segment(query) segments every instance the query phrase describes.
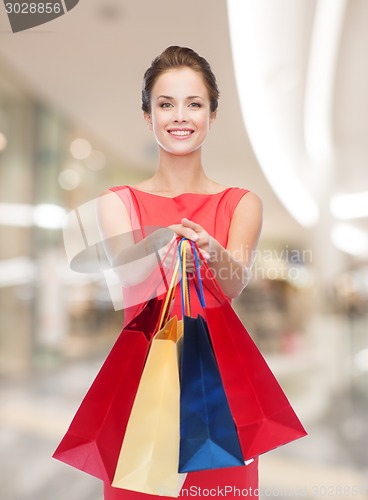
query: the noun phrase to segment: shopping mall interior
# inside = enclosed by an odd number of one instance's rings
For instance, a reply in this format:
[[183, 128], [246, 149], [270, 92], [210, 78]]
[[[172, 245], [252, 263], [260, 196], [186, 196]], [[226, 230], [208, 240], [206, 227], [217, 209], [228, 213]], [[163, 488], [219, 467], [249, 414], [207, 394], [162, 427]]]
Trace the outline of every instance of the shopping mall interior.
[[114, 308], [104, 272], [76, 272], [70, 268], [62, 232], [64, 217], [112, 186], [134, 184], [152, 175], [158, 163], [157, 146], [141, 115], [141, 78], [154, 57], [169, 45], [190, 46], [210, 61], [221, 92], [218, 116], [203, 148], [203, 162], [207, 175], [223, 185], [244, 187], [258, 194], [264, 203], [264, 223], [250, 282], [233, 305], [277, 378], [309, 435], [260, 457], [260, 498], [368, 498], [368, 111], [367, 90], [368, 4], [367, 0], [188, 0], [183, 4], [170, 1], [82, 0], [71, 10], [53, 21], [13, 34], [5, 10], [0, 6], [0, 295], [1, 317], [0, 329], [0, 497], [5, 500], [97, 500], [102, 497], [101, 481], [50, 458], [122, 327], [124, 310]]

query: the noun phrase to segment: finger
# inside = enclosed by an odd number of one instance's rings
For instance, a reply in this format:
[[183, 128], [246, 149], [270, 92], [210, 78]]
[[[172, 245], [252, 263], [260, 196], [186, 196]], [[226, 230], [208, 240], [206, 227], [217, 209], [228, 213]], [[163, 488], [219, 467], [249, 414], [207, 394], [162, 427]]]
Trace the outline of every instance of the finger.
[[199, 235], [192, 229], [188, 227], [184, 227], [181, 223], [180, 225], [177, 225], [175, 231], [177, 235], [184, 238], [189, 239], [193, 241], [197, 241], [199, 239]]
[[210, 259], [211, 256], [210, 255], [208, 252], [203, 250], [199, 248], [200, 256], [204, 260], [206, 261]]
[[192, 266], [187, 266], [186, 268], [186, 272], [193, 274], [196, 270], [195, 266], [191, 265]]
[[197, 232], [203, 231], [203, 228], [198, 224], [186, 218], [183, 218], [181, 221], [183, 226], [188, 227], [192, 229]]

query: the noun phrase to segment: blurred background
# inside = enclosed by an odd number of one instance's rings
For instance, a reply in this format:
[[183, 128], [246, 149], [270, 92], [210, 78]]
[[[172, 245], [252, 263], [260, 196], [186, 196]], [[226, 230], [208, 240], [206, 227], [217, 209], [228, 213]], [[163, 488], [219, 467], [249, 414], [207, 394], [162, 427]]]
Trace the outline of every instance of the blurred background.
[[368, 43], [368, 1], [362, 0], [188, 0], [184, 3], [169, 1], [81, 0], [73, 10], [58, 19], [28, 31], [12, 34], [4, 8], [0, 6], [0, 307], [0, 497], [5, 500], [96, 500], [102, 498], [101, 482], [50, 458], [122, 326], [123, 311], [114, 311], [103, 274], [79, 274], [68, 269], [61, 228], [66, 213], [113, 185], [133, 184], [150, 175], [157, 164], [157, 150], [140, 112], [141, 77], [153, 58], [170, 45], [190, 46], [209, 60], [218, 79], [221, 95], [218, 118], [204, 149], [204, 164], [208, 176], [223, 184], [241, 186], [257, 192], [263, 200], [265, 223], [251, 282], [235, 303], [235, 308], [262, 351], [310, 435], [260, 458], [260, 483], [264, 498], [368, 498], [368, 231], [368, 68], [366, 55]]

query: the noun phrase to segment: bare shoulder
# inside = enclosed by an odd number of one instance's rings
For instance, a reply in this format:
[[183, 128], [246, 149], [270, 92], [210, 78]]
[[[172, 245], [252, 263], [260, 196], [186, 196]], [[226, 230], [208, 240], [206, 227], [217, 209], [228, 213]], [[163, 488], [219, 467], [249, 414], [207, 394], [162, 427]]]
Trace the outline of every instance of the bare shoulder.
[[[259, 196], [254, 193], [249, 191], [241, 198], [233, 214], [229, 230], [229, 236], [228, 247], [230, 250], [239, 248], [252, 249], [256, 249], [263, 225], [263, 211], [262, 202]], [[248, 254], [248, 258], [244, 257], [244, 261], [247, 265], [251, 265]]]
[[238, 204], [234, 213], [234, 215], [237, 213], [249, 213], [250, 210], [254, 214], [258, 213], [261, 217], [263, 212], [263, 206], [261, 198], [255, 193], [251, 191], [249, 191], [242, 197]]
[[98, 196], [100, 198], [104, 197], [103, 196], [111, 194], [113, 192], [109, 189], [104, 189], [106, 190], [101, 191]]
[[114, 191], [110, 190], [111, 189], [107, 189], [100, 192], [96, 200], [97, 202], [97, 208], [98, 210], [102, 210], [107, 209], [113, 205], [117, 205], [118, 203], [119, 198]]
[[98, 219], [100, 222], [104, 222], [106, 224], [111, 224], [113, 223], [118, 224], [122, 217], [127, 218], [128, 213], [127, 209], [119, 196], [115, 191], [107, 189], [101, 192], [100, 193], [96, 200], [96, 207]]
[[249, 234], [255, 234], [254, 238], [258, 239], [263, 223], [263, 207], [262, 202], [259, 196], [252, 192], [247, 192], [240, 200], [233, 214], [231, 225], [231, 229], [237, 232], [241, 233], [245, 232]]

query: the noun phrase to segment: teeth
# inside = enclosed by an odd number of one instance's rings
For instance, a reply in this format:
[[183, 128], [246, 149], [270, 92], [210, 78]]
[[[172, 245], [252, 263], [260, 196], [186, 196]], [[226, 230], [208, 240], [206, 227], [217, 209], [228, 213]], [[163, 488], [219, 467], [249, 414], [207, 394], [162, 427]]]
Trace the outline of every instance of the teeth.
[[186, 136], [191, 134], [191, 131], [177, 130], [172, 130], [174, 131], [170, 131], [170, 134], [178, 136]]

